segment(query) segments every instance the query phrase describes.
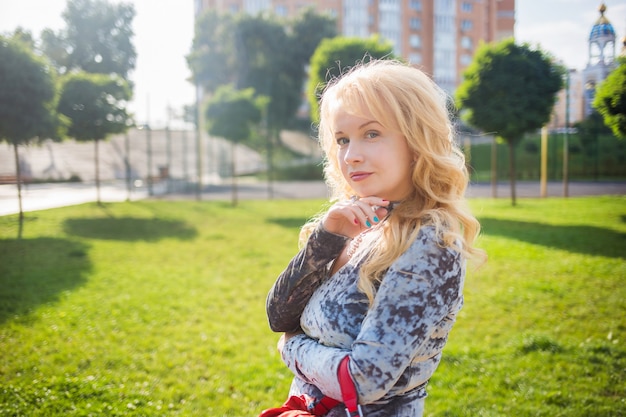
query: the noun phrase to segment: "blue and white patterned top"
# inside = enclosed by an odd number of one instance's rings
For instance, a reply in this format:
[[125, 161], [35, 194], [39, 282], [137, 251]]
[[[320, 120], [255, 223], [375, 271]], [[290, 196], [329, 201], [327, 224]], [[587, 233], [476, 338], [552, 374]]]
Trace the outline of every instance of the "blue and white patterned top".
[[[288, 340], [283, 349], [283, 360], [295, 376], [290, 394], [297, 395], [305, 393], [318, 398], [325, 395], [341, 400], [337, 371], [340, 361], [347, 355], [351, 356], [350, 369], [366, 417], [414, 417], [422, 415], [426, 384], [438, 366], [443, 348], [463, 302], [462, 292], [466, 265], [458, 251], [440, 246], [433, 226], [423, 226], [416, 239], [405, 253], [400, 256], [388, 270], [379, 286], [372, 306], [368, 309], [367, 297], [356, 287], [361, 260], [351, 259], [331, 277], [329, 271], [333, 263], [350, 239], [326, 231], [320, 226], [311, 235], [306, 245], [291, 261], [286, 269], [278, 278], [267, 298], [267, 311], [270, 327], [276, 332], [295, 331], [300, 328], [305, 332]], [[327, 416], [345, 416], [344, 410], [338, 407]]]

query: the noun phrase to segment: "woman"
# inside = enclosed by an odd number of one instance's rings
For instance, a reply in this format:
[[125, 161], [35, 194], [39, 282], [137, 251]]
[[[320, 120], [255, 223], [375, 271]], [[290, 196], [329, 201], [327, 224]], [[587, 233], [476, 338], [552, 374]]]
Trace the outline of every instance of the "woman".
[[[422, 416], [426, 385], [440, 362], [442, 349], [463, 302], [462, 292], [466, 258], [481, 252], [472, 246], [480, 227], [466, 206], [464, 195], [468, 180], [463, 155], [456, 146], [446, 104], [447, 96], [421, 71], [397, 62], [384, 60], [359, 65], [328, 85], [321, 97], [319, 135], [326, 159], [325, 174], [335, 204], [303, 228], [301, 233], [302, 249], [278, 278], [267, 298], [267, 312], [271, 329], [284, 333], [279, 342], [281, 357], [295, 376], [290, 394], [342, 399], [336, 369], [345, 355], [350, 357], [349, 369], [365, 416]], [[345, 416], [344, 410], [337, 406], [327, 416]]]

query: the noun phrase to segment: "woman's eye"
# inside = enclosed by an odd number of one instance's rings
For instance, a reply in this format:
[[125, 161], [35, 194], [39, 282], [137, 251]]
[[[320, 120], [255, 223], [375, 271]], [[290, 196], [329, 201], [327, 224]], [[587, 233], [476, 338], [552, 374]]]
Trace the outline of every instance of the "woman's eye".
[[339, 137], [341, 138], [337, 138], [336, 141], [339, 146], [343, 146], [348, 144], [349, 143], [349, 139], [344, 137]]
[[368, 131], [365, 136], [369, 139], [373, 139], [379, 136], [379, 133], [375, 131]]

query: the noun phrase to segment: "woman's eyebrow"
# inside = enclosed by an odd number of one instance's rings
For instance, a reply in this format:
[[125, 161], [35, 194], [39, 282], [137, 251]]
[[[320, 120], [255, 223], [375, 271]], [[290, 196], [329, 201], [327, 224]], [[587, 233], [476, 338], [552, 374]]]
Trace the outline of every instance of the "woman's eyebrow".
[[370, 124], [378, 123], [377, 121], [373, 120], [371, 121], [366, 122], [359, 126], [359, 129], [361, 129], [369, 125]]
[[[378, 124], [378, 122], [374, 120], [370, 121], [365, 122], [358, 127], [359, 131], [360, 130], [371, 124], [375, 124], [374, 123]], [[335, 135], [344, 134], [344, 132], [340, 130], [334, 132]]]

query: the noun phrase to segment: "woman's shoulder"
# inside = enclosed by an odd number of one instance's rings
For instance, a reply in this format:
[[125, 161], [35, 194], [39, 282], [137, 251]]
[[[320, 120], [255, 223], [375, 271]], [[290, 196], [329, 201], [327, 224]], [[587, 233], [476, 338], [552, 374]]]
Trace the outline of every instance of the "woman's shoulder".
[[424, 247], [434, 247], [445, 248], [441, 233], [442, 231], [435, 226], [431, 224], [427, 224], [421, 226], [418, 231], [415, 239], [412, 243], [411, 247], [415, 246]]
[[428, 224], [421, 226], [415, 239], [406, 251], [411, 258], [418, 257], [422, 258], [425, 257], [435, 257], [456, 258], [460, 259], [461, 255], [459, 249], [460, 242], [456, 242], [452, 245], [446, 244], [442, 236], [442, 230], [434, 225]]

